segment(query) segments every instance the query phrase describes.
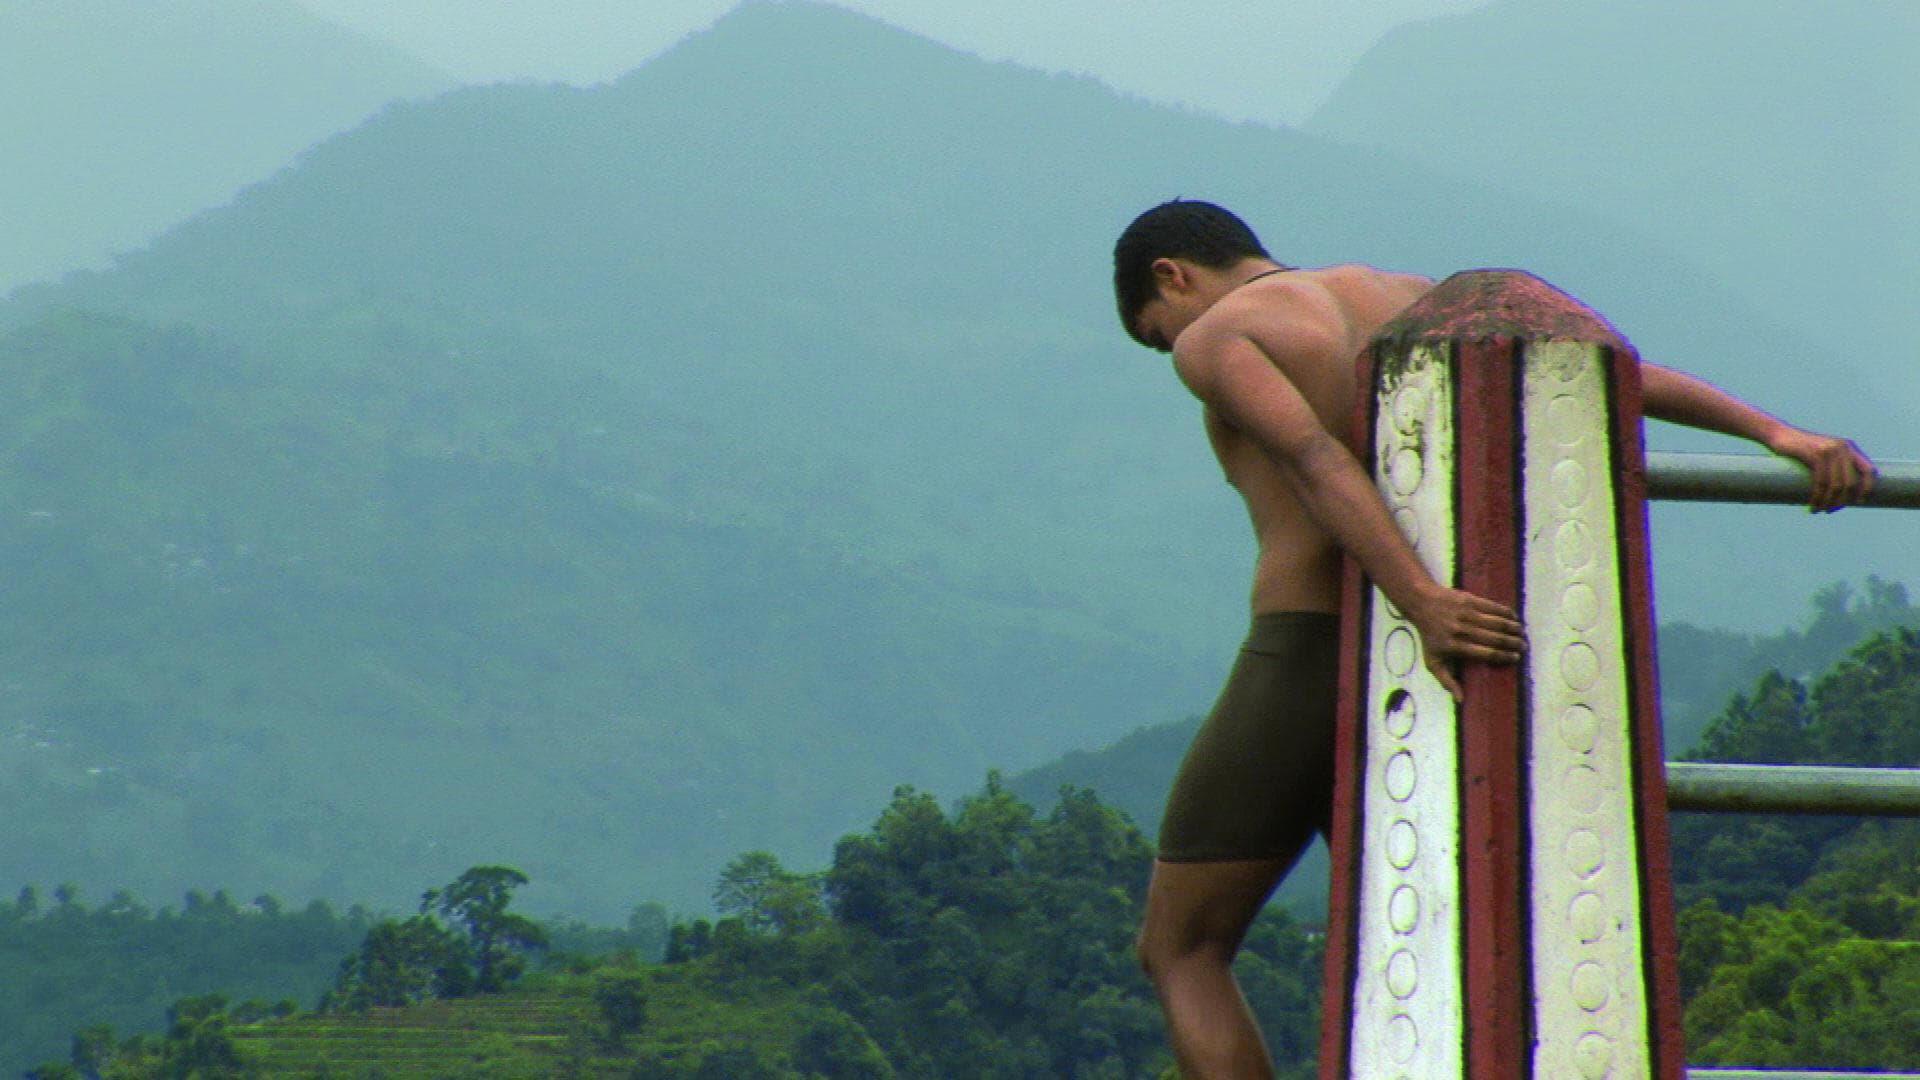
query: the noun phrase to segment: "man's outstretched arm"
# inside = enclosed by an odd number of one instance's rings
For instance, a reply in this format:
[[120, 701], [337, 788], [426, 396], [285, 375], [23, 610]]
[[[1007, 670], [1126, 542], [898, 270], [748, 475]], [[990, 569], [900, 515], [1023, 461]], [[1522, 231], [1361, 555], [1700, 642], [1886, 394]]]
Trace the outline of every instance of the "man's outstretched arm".
[[1189, 388], [1227, 423], [1251, 437], [1281, 469], [1309, 513], [1352, 557], [1419, 631], [1427, 667], [1457, 700], [1462, 692], [1448, 662], [1458, 659], [1503, 663], [1516, 662], [1526, 645], [1517, 615], [1506, 605], [1435, 582], [1396, 525], [1375, 484], [1347, 447], [1327, 431], [1297, 388], [1249, 336], [1228, 330], [1200, 329], [1182, 335], [1175, 354], [1175, 368]]
[[1747, 439], [1807, 467], [1812, 477], [1811, 510], [1827, 513], [1863, 500], [1870, 491], [1877, 472], [1868, 457], [1850, 440], [1811, 432], [1792, 426], [1696, 377], [1646, 362], [1641, 365], [1645, 415], [1650, 417]]

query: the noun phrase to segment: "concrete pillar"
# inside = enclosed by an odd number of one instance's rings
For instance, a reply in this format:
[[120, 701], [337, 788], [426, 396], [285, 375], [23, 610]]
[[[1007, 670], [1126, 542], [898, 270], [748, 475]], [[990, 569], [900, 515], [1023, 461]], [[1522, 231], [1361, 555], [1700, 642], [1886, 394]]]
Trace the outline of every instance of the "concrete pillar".
[[1322, 1077], [1363, 1080], [1684, 1078], [1648, 563], [1638, 360], [1630, 345], [1593, 311], [1538, 279], [1516, 271], [1474, 271], [1449, 278], [1381, 332], [1365, 358], [1356, 440], [1399, 524], [1437, 580], [1508, 603], [1523, 614], [1532, 647], [1521, 666], [1465, 665], [1465, 703], [1457, 706], [1424, 667], [1413, 628], [1351, 564], [1347, 576]]

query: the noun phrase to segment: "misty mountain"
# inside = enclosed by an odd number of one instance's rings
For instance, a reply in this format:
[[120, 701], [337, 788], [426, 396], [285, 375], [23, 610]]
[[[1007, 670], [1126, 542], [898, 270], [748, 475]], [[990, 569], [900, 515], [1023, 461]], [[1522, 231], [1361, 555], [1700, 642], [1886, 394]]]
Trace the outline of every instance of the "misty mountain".
[[1818, 4], [1740, 0], [1565, 2], [1561, 0], [1504, 0], [1476, 11], [1403, 26], [1370, 51], [1305, 127], [1313, 133], [1399, 152], [1427, 168], [1509, 186], [1528, 195], [1606, 215], [1643, 235], [1658, 235], [1674, 250], [1825, 347], [1811, 356], [1785, 342], [1759, 357], [1726, 352], [1709, 370], [1732, 377], [1761, 362], [1797, 368], [1810, 383], [1838, 356], [1849, 356], [1877, 391], [1861, 400], [1825, 399], [1821, 423], [1857, 425], [1886, 452], [1920, 458], [1907, 420], [1920, 405], [1915, 293], [1920, 284], [1920, 113], [1920, 7], [1902, 0], [1847, 0]]
[[[810, 867], [896, 783], [972, 791], [988, 767], [1019, 769], [1206, 706], [1244, 625], [1248, 530], [1172, 374], [1120, 336], [1110, 305], [1110, 244], [1132, 213], [1173, 194], [1206, 195], [1240, 208], [1282, 259], [1306, 264], [1358, 259], [1438, 274], [1469, 265], [1525, 265], [1574, 290], [1672, 363], [1797, 340], [1736, 296], [1619, 226], [1295, 132], [1232, 124], [1125, 100], [1090, 81], [983, 62], [830, 6], [752, 4], [612, 85], [491, 86], [390, 108], [106, 271], [24, 289], [0, 309], [4, 586], [0, 736], [10, 739], [0, 866], [22, 878], [169, 893], [189, 884], [404, 903], [407, 889], [481, 862], [512, 862], [534, 877], [530, 906], [606, 917], [643, 898], [698, 908], [723, 861], [756, 846]], [[1838, 364], [1815, 388], [1796, 370], [1756, 370], [1749, 389], [1846, 394]]]
[[451, 77], [389, 46], [317, 18], [290, 0], [0, 0], [0, 162], [0, 295], [26, 281], [52, 278], [80, 266], [96, 266], [282, 167], [315, 141], [351, 127], [390, 101], [427, 96], [453, 85]]

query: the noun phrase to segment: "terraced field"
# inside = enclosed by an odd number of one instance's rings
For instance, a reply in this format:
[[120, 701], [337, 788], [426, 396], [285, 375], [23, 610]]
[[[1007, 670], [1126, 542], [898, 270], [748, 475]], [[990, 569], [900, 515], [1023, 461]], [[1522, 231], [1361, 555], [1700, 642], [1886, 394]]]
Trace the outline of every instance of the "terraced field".
[[552, 976], [533, 987], [482, 997], [370, 1010], [363, 1014], [311, 1014], [232, 1028], [234, 1039], [244, 1058], [272, 1077], [324, 1077], [338, 1080], [476, 1078], [625, 1077], [642, 1050], [664, 1057], [698, 1056], [715, 1047], [748, 1044], [782, 1055], [791, 1045], [795, 1001], [787, 994], [721, 1004], [671, 972], [650, 972], [647, 1026], [618, 1047], [600, 1037], [605, 1027], [591, 998], [591, 978]]
[[522, 992], [483, 998], [429, 1003], [407, 1008], [371, 1010], [367, 1013], [306, 1016], [235, 1028], [235, 1040], [246, 1057], [276, 1076], [437, 1076], [466, 1075], [549, 1077], [569, 1054], [569, 1041], [585, 1050], [595, 1020], [591, 1002], [580, 994]]

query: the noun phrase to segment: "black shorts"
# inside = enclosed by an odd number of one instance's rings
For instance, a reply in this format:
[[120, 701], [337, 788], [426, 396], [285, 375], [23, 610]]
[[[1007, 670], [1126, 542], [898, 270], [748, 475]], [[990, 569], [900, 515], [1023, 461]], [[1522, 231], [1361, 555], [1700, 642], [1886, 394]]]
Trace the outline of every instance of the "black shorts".
[[1316, 833], [1326, 834], [1331, 814], [1333, 739], [1339, 640], [1338, 616], [1320, 612], [1281, 612], [1258, 615], [1213, 710], [1196, 735], [1174, 781], [1160, 829], [1158, 858], [1169, 861], [1296, 859]]

